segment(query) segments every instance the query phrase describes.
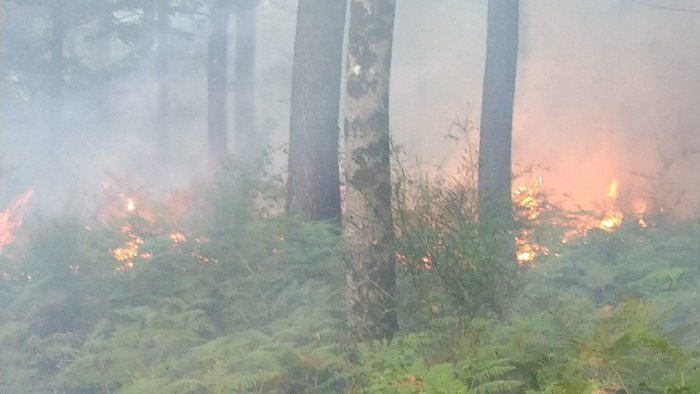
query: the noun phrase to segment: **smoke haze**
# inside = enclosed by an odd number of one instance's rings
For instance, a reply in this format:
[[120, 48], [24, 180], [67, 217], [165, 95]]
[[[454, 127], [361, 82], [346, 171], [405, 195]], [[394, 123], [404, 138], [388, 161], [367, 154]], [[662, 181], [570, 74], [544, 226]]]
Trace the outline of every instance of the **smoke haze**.
[[[645, 198], [653, 186], [644, 176], [662, 176], [671, 204], [695, 207], [700, 183], [697, 158], [700, 97], [700, 55], [696, 42], [700, 32], [700, 14], [654, 8], [633, 0], [522, 0], [520, 51], [514, 122], [513, 160], [520, 168], [536, 165], [535, 174], [543, 176], [546, 187], [586, 205], [601, 200], [613, 178], [619, 179], [622, 196], [631, 202]], [[155, 156], [157, 141], [153, 128], [156, 99], [154, 59], [148, 56], [125, 72], [93, 81], [69, 68], [66, 77], [65, 131], [58, 145], [52, 145], [47, 125], [47, 97], [17, 75], [4, 75], [3, 89], [12, 89], [13, 95], [2, 99], [3, 188], [3, 203], [34, 185], [40, 200], [62, 207], [61, 202], [100, 185], [108, 171], [134, 180], [136, 184], [155, 183], [158, 189], [183, 184], [192, 177], [206, 174], [206, 26], [178, 24], [192, 32], [193, 39], [172, 39], [173, 63], [170, 77], [172, 101], [170, 156], [165, 162]], [[392, 132], [412, 157], [453, 168], [462, 148], [442, 139], [456, 120], [468, 120], [478, 128], [485, 47], [486, 0], [398, 1], [393, 59], [391, 105]], [[285, 143], [289, 125], [289, 98], [296, 2], [292, 1], [266, 1], [258, 8], [257, 101], [259, 128], [272, 147]], [[35, 30], [45, 33], [51, 28], [44, 13], [23, 11], [9, 2], [2, 7], [5, 18], [1, 45], [22, 56], [21, 43], [7, 41], [9, 37], [23, 37]], [[85, 40], [89, 26], [69, 31], [65, 52], [68, 58], [80, 58], [99, 50], [116, 60], [125, 50], [115, 39], [105, 51], [106, 40]], [[654, 0], [660, 6], [692, 9], [699, 5], [693, 0]], [[236, 106], [231, 94], [229, 108]]]

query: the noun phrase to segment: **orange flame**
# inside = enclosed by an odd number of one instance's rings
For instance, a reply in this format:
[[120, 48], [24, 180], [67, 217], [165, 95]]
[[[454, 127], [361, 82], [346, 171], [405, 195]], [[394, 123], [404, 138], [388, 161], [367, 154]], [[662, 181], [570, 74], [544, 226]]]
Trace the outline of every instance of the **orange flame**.
[[[621, 225], [623, 217], [623, 213], [616, 208], [613, 207], [610, 212], [606, 213], [600, 221], [598, 228], [606, 232], [610, 232]], [[617, 179], [613, 179], [609, 187], [607, 196], [614, 202], [616, 201], [618, 194], [618, 183]]]
[[622, 221], [623, 215], [621, 212], [615, 212], [610, 214], [603, 218], [600, 222], [599, 228], [604, 231], [611, 232], [615, 228], [619, 227]]
[[[533, 237], [531, 225], [535, 225], [541, 222], [541, 215], [543, 211], [541, 194], [538, 188], [543, 184], [540, 176], [536, 185], [527, 186], [523, 185], [516, 187], [513, 193], [513, 200], [519, 217], [527, 223], [526, 228], [522, 229], [515, 237], [516, 245], [516, 260], [519, 265], [534, 262], [538, 256], [549, 254], [549, 249], [537, 243]], [[574, 213], [563, 219], [554, 219], [550, 224], [567, 228], [561, 238], [561, 243], [567, 243], [574, 238], [586, 235], [589, 230], [597, 228], [606, 232], [612, 232], [621, 225], [624, 215], [615, 205], [619, 192], [619, 184], [617, 179], [613, 179], [608, 187], [607, 196], [609, 200], [599, 214], [592, 216]], [[637, 218], [646, 210], [646, 203], [640, 200], [637, 204]], [[647, 223], [641, 217], [638, 222], [640, 228], [647, 228]]]
[[[539, 176], [536, 184], [531, 186], [520, 185], [513, 192], [513, 198], [517, 211], [518, 216], [526, 220], [526, 222], [534, 224], [538, 223], [542, 210], [542, 202], [539, 189], [543, 183], [541, 175]], [[519, 231], [515, 238], [516, 246], [516, 262], [521, 265], [534, 262], [537, 256], [541, 254], [548, 254], [548, 249], [540, 245], [532, 238], [530, 229], [524, 228]]]
[[146, 260], [152, 258], [152, 254], [148, 252], [141, 252], [140, 249], [145, 242], [143, 238], [134, 233], [133, 228], [129, 225], [123, 225], [120, 230], [130, 238], [124, 242], [122, 246], [113, 249], [109, 249], [109, 252], [119, 263], [114, 267], [117, 272], [128, 270], [134, 267], [134, 259], [139, 258]]
[[617, 199], [618, 193], [618, 183], [617, 179], [613, 179], [609, 187], [608, 192], [608, 197], [613, 200], [613, 201]]
[[15, 231], [21, 226], [23, 219], [23, 213], [21, 210], [31, 199], [33, 194], [33, 190], [29, 189], [14, 200], [12, 204], [7, 208], [0, 212], [0, 254], [6, 245], [15, 239]]

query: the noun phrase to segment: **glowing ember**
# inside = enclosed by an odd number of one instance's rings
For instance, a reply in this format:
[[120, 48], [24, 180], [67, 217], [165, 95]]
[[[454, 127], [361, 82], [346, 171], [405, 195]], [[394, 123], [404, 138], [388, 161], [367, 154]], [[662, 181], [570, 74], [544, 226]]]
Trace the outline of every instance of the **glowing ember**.
[[5, 246], [9, 243], [14, 240], [15, 236], [14, 235], [15, 231], [21, 226], [23, 218], [23, 213], [21, 210], [30, 200], [33, 194], [33, 190], [29, 189], [15, 200], [9, 207], [2, 211], [0, 211], [0, 252], [2, 252]]
[[134, 233], [132, 227], [129, 225], [125, 225], [121, 227], [121, 231], [126, 234], [129, 239], [121, 246], [114, 249], [110, 249], [109, 252], [119, 263], [114, 267], [117, 272], [128, 270], [134, 267], [134, 258], [150, 259], [153, 255], [149, 252], [141, 253], [139, 249], [144, 243], [144, 239]]
[[127, 203], [127, 211], [132, 212], [136, 209], [134, 200], [132, 198], [128, 198]]
[[548, 249], [538, 244], [532, 237], [531, 225], [535, 225], [539, 223], [539, 219], [542, 212], [542, 198], [540, 188], [543, 182], [541, 175], [535, 185], [528, 186], [522, 185], [518, 186], [513, 193], [513, 199], [516, 209], [516, 214], [527, 226], [520, 230], [515, 238], [516, 246], [516, 262], [521, 265], [534, 262], [536, 258], [539, 254], [548, 254]]
[[528, 262], [534, 261], [535, 257], [536, 257], [536, 253], [530, 249], [529, 245], [524, 245], [523, 248], [524, 250], [519, 251], [516, 257], [517, 257], [517, 261], [521, 264]]
[[432, 259], [430, 255], [427, 255], [422, 258], [423, 268], [423, 269], [428, 270], [432, 269], [432, 263], [433, 265]]
[[607, 232], [611, 232], [615, 228], [619, 227], [622, 221], [623, 215], [620, 211], [609, 215], [602, 219], [600, 222], [599, 228]]
[[186, 235], [183, 233], [178, 231], [173, 233], [172, 232], [169, 236], [171, 241], [171, 243], [173, 246], [179, 243], [186, 241], [187, 239]]

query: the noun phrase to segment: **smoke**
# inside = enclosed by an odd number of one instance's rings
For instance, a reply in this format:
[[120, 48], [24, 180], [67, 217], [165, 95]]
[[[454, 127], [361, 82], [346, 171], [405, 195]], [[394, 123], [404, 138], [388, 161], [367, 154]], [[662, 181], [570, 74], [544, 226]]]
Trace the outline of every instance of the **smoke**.
[[[700, 147], [697, 132], [700, 116], [696, 109], [700, 103], [700, 53], [696, 49], [695, 37], [700, 33], [700, 15], [652, 8], [631, 0], [539, 0], [521, 2], [521, 39], [514, 125], [513, 158], [520, 166], [539, 165], [546, 185], [559, 193], [568, 194], [585, 205], [600, 201], [613, 177], [620, 180], [622, 196], [630, 200], [646, 197], [653, 185], [641, 175], [657, 177], [673, 189], [674, 199], [665, 203], [693, 206], [698, 203], [691, 196], [700, 186], [699, 178], [691, 169], [699, 164], [691, 149]], [[466, 114], [478, 126], [485, 46], [486, 1], [441, 0], [429, 3], [407, 2], [399, 5], [392, 86], [392, 130], [407, 147], [421, 157], [442, 160], [455, 151], [454, 147], [445, 148], [441, 138], [453, 120]], [[694, 1], [655, 1], [660, 5], [692, 9]]]
[[[155, 33], [142, 35], [133, 43], [123, 43], [114, 35], [99, 35], [100, 24], [72, 25], [67, 28], [64, 53], [68, 64], [64, 76], [63, 113], [64, 126], [59, 136], [53, 133], [48, 114], [52, 103], [45, 91], [50, 16], [46, 9], [9, 4], [8, 18], [0, 42], [3, 69], [22, 69], [19, 76], [2, 75], [11, 95], [5, 95], [0, 104], [0, 139], [3, 147], [0, 203], [6, 204], [30, 186], [35, 190], [34, 206], [53, 212], [84, 208], [104, 192], [104, 184], [122, 183], [134, 190], [146, 190], [151, 195], [187, 185], [192, 179], [208, 174], [206, 117], [207, 113], [206, 57], [208, 28], [206, 23], [192, 24], [190, 19], [174, 14], [170, 21], [176, 30], [186, 30], [190, 34], [173, 33], [170, 38], [170, 69], [167, 76], [170, 106], [167, 135], [160, 135], [156, 123], [159, 72], [156, 68]], [[259, 48], [257, 77], [258, 123], [262, 128], [261, 140], [285, 135], [289, 116], [288, 103], [295, 18], [294, 11], [280, 2], [263, 2], [258, 9]], [[143, 13], [119, 12], [119, 18], [138, 22]], [[229, 86], [231, 93], [235, 87], [233, 57], [229, 69]], [[229, 100], [230, 133], [233, 127], [232, 115], [235, 104], [232, 93]], [[229, 53], [234, 54], [233, 33], [236, 21], [233, 17]], [[21, 48], [20, 41], [31, 42], [35, 47]], [[135, 51], [146, 51], [135, 56]]]
[[[513, 157], [519, 168], [534, 165], [548, 187], [588, 206], [602, 200], [613, 177], [620, 181], [621, 201], [647, 199], [651, 189], [664, 190], [665, 205], [694, 208], [700, 187], [698, 168], [700, 105], [700, 55], [695, 40], [700, 34], [700, 14], [652, 8], [634, 0], [521, 0], [520, 52], [514, 124]], [[207, 23], [194, 32], [194, 40], [172, 38], [173, 63], [170, 77], [172, 114], [168, 139], [170, 157], [164, 161], [156, 156], [161, 140], [154, 130], [157, 76], [152, 55], [131, 65], [128, 71], [92, 81], [80, 74], [67, 74], [65, 98], [65, 132], [57, 145], [52, 145], [47, 123], [48, 99], [27, 81], [6, 82], [18, 76], [3, 75], [3, 88], [13, 85], [13, 98], [2, 97], [2, 181], [1, 202], [6, 203], [29, 187], [35, 187], [37, 199], [58, 210], [78, 195], [89, 195], [103, 183], [106, 172], [126, 177], [139, 185], [164, 190], [206, 173], [206, 84], [205, 65]], [[396, 16], [391, 93], [391, 132], [412, 156], [453, 169], [462, 147], [442, 139], [456, 120], [468, 120], [478, 128], [484, 62], [487, 0], [398, 1]], [[291, 71], [296, 1], [263, 1], [258, 9], [256, 89], [259, 127], [263, 139], [277, 147], [288, 138]], [[7, 41], [9, 37], [25, 37], [29, 34], [45, 35], [50, 27], [40, 9], [6, 5], [2, 40], [3, 56], [23, 57], [27, 49]], [[82, 39], [80, 29], [68, 32], [67, 55], [105, 54], [116, 59], [125, 49], [117, 45], [106, 52], [99, 42]], [[653, 0], [653, 4], [676, 8], [693, 8], [695, 0]], [[285, 158], [276, 158], [276, 164], [282, 169]], [[231, 66], [230, 88], [236, 88]], [[235, 103], [231, 94], [229, 106], [232, 115]]]

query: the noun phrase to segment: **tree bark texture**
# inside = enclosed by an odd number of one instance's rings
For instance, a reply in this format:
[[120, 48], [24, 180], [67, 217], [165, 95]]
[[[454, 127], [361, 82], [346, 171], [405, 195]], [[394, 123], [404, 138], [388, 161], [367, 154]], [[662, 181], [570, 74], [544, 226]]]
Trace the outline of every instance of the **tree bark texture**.
[[208, 141], [210, 161], [217, 165], [227, 154], [228, 137], [227, 120], [227, 69], [229, 14], [228, 0], [211, 0], [209, 21], [210, 25], [210, 32], [208, 46], [208, 62], [207, 66], [208, 80]]
[[498, 227], [507, 226], [512, 222], [511, 193], [511, 180], [512, 176], [511, 157], [512, 125], [517, 63], [518, 39], [519, 0], [489, 0], [488, 9], [487, 45], [481, 119], [478, 188], [480, 222]]
[[300, 214], [311, 220], [340, 220], [340, 208], [338, 152], [340, 91], [342, 66], [344, 29], [347, 4], [346, 0], [301, 0], [299, 4], [293, 64], [289, 153], [289, 169], [287, 195], [287, 213]]
[[235, 119], [234, 150], [235, 156], [245, 164], [249, 165], [257, 159], [262, 150], [262, 145], [256, 130], [255, 87], [256, 18], [255, 14], [256, 0], [236, 0], [235, 55]]
[[347, 58], [344, 131], [345, 135], [345, 150], [344, 167], [347, 179], [346, 210], [343, 220], [342, 227], [347, 246], [346, 287], [347, 319], [351, 338], [357, 342], [378, 339], [391, 339], [398, 328], [396, 305], [396, 285], [391, 206], [390, 143], [388, 110], [391, 55], [395, 6], [395, 0], [350, 0]]

